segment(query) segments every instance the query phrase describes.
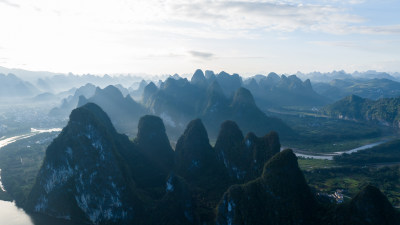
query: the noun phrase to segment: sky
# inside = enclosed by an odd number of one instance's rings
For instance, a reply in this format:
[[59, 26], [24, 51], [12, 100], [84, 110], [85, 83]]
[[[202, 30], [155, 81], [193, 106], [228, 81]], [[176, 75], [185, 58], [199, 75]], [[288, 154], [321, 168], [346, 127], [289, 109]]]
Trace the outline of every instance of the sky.
[[0, 66], [11, 68], [20, 68], [30, 70], [82, 74], [108, 74], [127, 73], [166, 74], [192, 74], [197, 68], [236, 73], [243, 75], [265, 74], [270, 72], [285, 73], [342, 70], [349, 72], [372, 70], [391, 72], [400, 72], [400, 0], [309, 0], [305, 1], [293, 0], [278, 1], [274, 0], [200, 0], [34, 0], [0, 0]]

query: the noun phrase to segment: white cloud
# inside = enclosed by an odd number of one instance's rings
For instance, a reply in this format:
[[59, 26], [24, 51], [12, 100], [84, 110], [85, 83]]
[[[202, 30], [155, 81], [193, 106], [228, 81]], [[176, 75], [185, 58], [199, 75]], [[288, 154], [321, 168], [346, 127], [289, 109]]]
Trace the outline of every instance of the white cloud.
[[2, 3], [8, 6], [19, 8], [20, 6], [19, 5], [14, 3], [7, 0], [0, 0], [0, 3]]
[[350, 33], [371, 34], [400, 34], [400, 24], [396, 24], [398, 25], [392, 25], [372, 26], [352, 26], [348, 27]]
[[[260, 29], [268, 31], [283, 31], [285, 32], [297, 30], [322, 30], [324, 26], [329, 25], [358, 23], [364, 21], [361, 17], [347, 13], [345, 9], [340, 8], [329, 5], [296, 3], [272, 1], [186, 1], [188, 0], [175, 1], [165, 0], [160, 6], [162, 7], [161, 14], [157, 17], [164, 20], [169, 19], [175, 21], [184, 21], [204, 25], [215, 29], [230, 30], [249, 30]], [[156, 4], [149, 1], [149, 4], [156, 5]]]
[[[230, 0], [116, 0], [112, 1], [98, 0], [78, 0], [60, 1], [38, 0], [13, 0], [12, 4], [20, 7], [0, 7], [0, 25], [2, 32], [0, 43], [5, 48], [0, 51], [0, 57], [8, 57], [7, 66], [16, 67], [27, 64], [35, 69], [49, 69], [63, 71], [91, 72], [93, 67], [98, 72], [123, 69], [125, 71], [143, 71], [152, 70], [163, 71], [167, 68], [190, 67], [195, 63], [230, 65], [239, 68], [254, 69], [257, 65], [261, 71], [271, 55], [293, 55], [293, 50], [300, 49], [308, 37], [315, 41], [314, 36], [329, 36], [335, 34], [333, 41], [344, 37], [343, 42], [334, 44], [351, 47], [346, 34], [359, 34], [366, 38], [373, 34], [382, 36], [387, 35], [400, 34], [400, 25], [372, 25], [370, 20], [352, 10], [358, 4], [364, 4], [362, 0], [309, 0], [305, 1], [295, 0]], [[0, 0], [0, 5], [8, 4], [12, 0]], [[254, 64], [232, 62], [232, 60], [254, 62]], [[298, 54], [318, 49], [314, 49], [298, 50]], [[284, 44], [293, 43], [290, 47]]]
[[209, 59], [213, 57], [214, 55], [214, 54], [209, 52], [197, 51], [192, 50], [188, 52], [190, 53], [189, 54], [194, 57], [196, 58], [205, 59]]

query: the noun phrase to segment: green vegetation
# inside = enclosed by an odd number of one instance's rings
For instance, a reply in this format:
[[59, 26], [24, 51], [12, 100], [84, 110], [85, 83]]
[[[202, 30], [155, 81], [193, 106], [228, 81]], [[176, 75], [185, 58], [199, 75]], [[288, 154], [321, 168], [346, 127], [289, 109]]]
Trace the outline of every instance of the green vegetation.
[[299, 136], [291, 140], [283, 140], [282, 143], [283, 146], [307, 151], [325, 153], [332, 152], [343, 151], [359, 147], [363, 145], [379, 141], [383, 138], [387, 138], [393, 135], [393, 129], [389, 127], [385, 127], [352, 121], [328, 118], [315, 115], [311, 116], [306, 115], [302, 112], [297, 111], [297, 115], [292, 110], [292, 115], [274, 114], [287, 123]]
[[360, 165], [369, 164], [373, 164], [396, 163], [400, 163], [400, 140], [398, 139], [372, 148], [367, 150], [365, 150], [350, 154], [344, 154], [339, 156], [335, 156], [334, 159], [337, 163], [346, 164], [362, 164]]
[[36, 135], [35, 136], [12, 143], [0, 149], [0, 165], [2, 182], [7, 192], [0, 191], [0, 199], [5, 200], [16, 200], [17, 203], [24, 203], [34, 183], [44, 157], [46, 148], [56, 136], [55, 132], [51, 133], [44, 133]]
[[340, 99], [346, 96], [353, 94], [360, 96], [364, 98], [374, 99], [396, 97], [400, 96], [400, 83], [392, 80], [386, 79], [378, 79], [336, 79], [332, 80], [329, 84], [325, 83], [319, 83], [313, 84], [313, 88], [315, 89], [317, 93], [334, 100]]
[[347, 197], [353, 197], [360, 189], [368, 184], [371, 184], [379, 188], [388, 198], [393, 205], [400, 207], [400, 166], [385, 166], [395, 164], [400, 162], [400, 140], [395, 140], [369, 149], [350, 154], [344, 154], [339, 156], [335, 156], [333, 160], [306, 159], [302, 158], [299, 159], [299, 165], [304, 172], [306, 178], [309, 185], [320, 192], [332, 193], [338, 189], [344, 189]]
[[322, 113], [329, 116], [343, 119], [347, 119], [364, 121], [368, 121], [389, 126], [399, 127], [400, 115], [399, 113], [400, 109], [400, 97], [392, 98], [382, 98], [374, 101], [367, 99], [355, 95], [351, 95], [347, 97], [323, 108]]
[[303, 224], [321, 224], [321, 218], [324, 213], [319, 211], [319, 206], [304, 178], [302, 173], [298, 166], [297, 159], [291, 150], [287, 149], [277, 154], [273, 157], [265, 164], [263, 174], [259, 178], [242, 185], [235, 185], [230, 187], [222, 199], [219, 205], [217, 215], [217, 224], [265, 224], [266, 221], [271, 224], [296, 224], [291, 221], [303, 221]]
[[329, 168], [339, 166], [332, 160], [327, 160], [315, 159], [298, 157], [298, 161], [299, 167], [303, 170], [310, 170], [322, 168]]
[[368, 167], [357, 167], [345, 166], [343, 167], [335, 167], [324, 169], [304, 170], [303, 172], [308, 183], [311, 187], [320, 192], [332, 193], [338, 189], [343, 189], [345, 190], [344, 194], [349, 197], [353, 197], [357, 193], [365, 186], [369, 184], [377, 187], [387, 196], [389, 200], [394, 206], [399, 207], [400, 205], [400, 167], [397, 166], [393, 167], [384, 167], [380, 168]]

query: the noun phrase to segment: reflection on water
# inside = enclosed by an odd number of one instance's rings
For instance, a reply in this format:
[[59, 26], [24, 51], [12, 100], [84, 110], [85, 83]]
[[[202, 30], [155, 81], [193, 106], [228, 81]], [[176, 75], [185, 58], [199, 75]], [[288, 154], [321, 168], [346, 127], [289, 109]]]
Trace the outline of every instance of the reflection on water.
[[29, 216], [21, 209], [17, 207], [16, 206], [14, 202], [0, 201], [0, 211], [1, 225], [34, 225], [34, 224]]
[[19, 140], [25, 139], [41, 133], [54, 132], [59, 132], [63, 129], [59, 128], [43, 129], [39, 129], [31, 128], [31, 132], [26, 134], [15, 136], [9, 138], [5, 138], [4, 135], [1, 139], [0, 137], [0, 148], [4, 147], [9, 144], [10, 144]]
[[77, 225], [68, 221], [56, 219], [41, 215], [36, 214], [32, 215], [27, 214], [24, 210], [17, 207], [14, 202], [4, 201], [0, 200], [0, 224], [3, 225]]
[[[333, 160], [333, 157], [336, 155], [340, 155], [345, 153], [348, 154], [354, 153], [359, 151], [366, 150], [385, 143], [389, 141], [390, 140], [383, 140], [385, 141], [381, 141], [369, 144], [353, 149], [339, 152], [335, 152], [330, 154], [311, 154], [313, 153], [308, 154], [303, 152], [301, 153], [294, 151], [296, 155], [296, 156], [300, 157], [316, 159], [320, 159]], [[281, 150], [284, 149], [283, 147]]]
[[25, 134], [21, 135], [8, 138], [7, 138], [0, 140], [0, 148], [7, 146], [7, 145], [17, 141], [20, 140], [28, 138], [33, 136], [37, 134], [35, 133], [27, 133], [29, 134]]
[[386, 140], [385, 141], [381, 141], [374, 143], [365, 145], [354, 149], [343, 152], [336, 152], [339, 154], [347, 153], [348, 154], [354, 153], [359, 151], [368, 149], [385, 143], [389, 141]]
[[308, 158], [315, 159], [331, 160], [333, 160], [333, 155], [314, 155], [306, 154], [296, 153], [295, 151], [295, 155], [298, 157]]
[[6, 191], [2, 183], [1, 176], [1, 168], [0, 170], [0, 190], [4, 192], [6, 192]]

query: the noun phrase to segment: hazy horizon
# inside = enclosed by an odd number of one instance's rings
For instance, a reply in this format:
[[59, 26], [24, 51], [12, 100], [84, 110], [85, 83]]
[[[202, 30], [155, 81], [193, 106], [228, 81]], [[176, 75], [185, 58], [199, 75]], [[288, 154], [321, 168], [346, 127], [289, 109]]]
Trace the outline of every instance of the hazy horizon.
[[[15, 75], [23, 79], [29, 78], [34, 79], [39, 78], [50, 77], [53, 75], [67, 75], [71, 74], [77, 76], [92, 75], [102, 77], [106, 75], [113, 77], [124, 76], [128, 76], [153, 79], [157, 78], [164, 79], [168, 77], [176, 74], [183, 78], [191, 78], [196, 70], [199, 69], [203, 71], [209, 70], [211, 69], [205, 68], [195, 68], [192, 72], [182, 73], [181, 74], [177, 73], [149, 74], [151, 73], [109, 73], [80, 73], [64, 72], [44, 71], [37, 71], [20, 68], [7, 68], [0, 65], [0, 74], [10, 74], [16, 73]], [[238, 73], [226, 70], [216, 71], [211, 70], [216, 74], [221, 72], [225, 72], [229, 74], [237, 74], [244, 78], [249, 78], [253, 76], [259, 75], [263, 75], [265, 76], [271, 73], [275, 73], [279, 75], [279, 76], [284, 75], [288, 76], [301, 74], [306, 76], [315, 73], [328, 74], [332, 74], [336, 72], [343, 72], [350, 75], [354, 75], [356, 73], [362, 74], [370, 72], [382, 73], [386, 73], [392, 76], [398, 77], [400, 74], [398, 71], [393, 72], [370, 70], [361, 71], [357, 71], [334, 70], [325, 72], [321, 71], [313, 71], [309, 72], [299, 71], [292, 73], [282, 73], [275, 71], [271, 71], [256, 73]], [[34, 74], [44, 73], [51, 76], [42, 75], [37, 77], [33, 75], [28, 76], [22, 75], [17, 71], [23, 71]]]

